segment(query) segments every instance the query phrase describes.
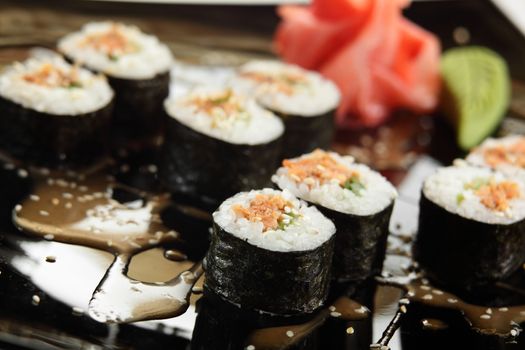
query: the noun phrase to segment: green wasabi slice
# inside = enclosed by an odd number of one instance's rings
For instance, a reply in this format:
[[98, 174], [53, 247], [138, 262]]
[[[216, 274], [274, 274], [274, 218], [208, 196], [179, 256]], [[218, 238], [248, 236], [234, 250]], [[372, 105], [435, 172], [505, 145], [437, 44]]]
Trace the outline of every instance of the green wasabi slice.
[[508, 67], [506, 62], [499, 54], [485, 47], [470, 46], [451, 49], [445, 52], [442, 57], [441, 64], [443, 83], [443, 91], [441, 103], [442, 110], [456, 128], [458, 145], [464, 150], [468, 150], [477, 145], [496, 130], [506, 113], [510, 101], [511, 85]]

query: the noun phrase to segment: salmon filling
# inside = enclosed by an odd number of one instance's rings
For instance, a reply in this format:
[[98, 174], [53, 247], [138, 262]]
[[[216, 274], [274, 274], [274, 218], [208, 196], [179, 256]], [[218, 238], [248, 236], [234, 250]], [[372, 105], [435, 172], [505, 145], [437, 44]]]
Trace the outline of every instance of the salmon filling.
[[336, 161], [330, 154], [324, 151], [317, 149], [309, 156], [301, 159], [293, 160], [284, 160], [282, 164], [287, 170], [289, 175], [294, 181], [304, 183], [311, 188], [318, 181], [321, 185], [335, 181], [342, 187], [350, 190], [357, 195], [365, 188], [360, 179], [359, 173], [350, 169]]
[[39, 69], [34, 72], [25, 74], [22, 78], [27, 82], [34, 84], [46, 87], [56, 87], [73, 88], [82, 86], [78, 78], [78, 71], [74, 68], [67, 72], [64, 71], [56, 67], [49, 63], [45, 63]]
[[483, 155], [486, 163], [491, 166], [494, 167], [503, 163], [523, 168], [525, 168], [525, 140], [521, 140], [508, 146], [500, 146], [489, 148], [483, 151]]
[[[509, 202], [512, 200], [520, 197], [520, 192], [517, 183], [510, 181], [506, 181], [496, 182], [492, 180], [481, 178], [477, 178], [464, 186], [465, 188], [473, 191], [475, 195], [479, 198], [481, 203], [490, 210], [499, 211], [506, 211], [509, 207]], [[464, 197], [459, 194], [458, 199], [459, 204], [463, 201]]]
[[138, 51], [138, 46], [129, 41], [127, 37], [122, 33], [116, 25], [113, 25], [110, 30], [104, 33], [90, 35], [85, 39], [84, 44], [92, 47], [96, 50], [105, 53], [111, 60], [117, 60], [120, 55], [131, 53]]
[[273, 87], [278, 91], [287, 95], [292, 95], [297, 87], [303, 87], [307, 84], [307, 80], [305, 76], [301, 74], [288, 72], [284, 73], [271, 75], [258, 72], [242, 72], [240, 75], [243, 77], [250, 79], [257, 82], [261, 84], [267, 84]]
[[294, 221], [299, 215], [293, 208], [292, 203], [277, 195], [258, 194], [250, 203], [248, 208], [238, 205], [234, 205], [232, 209], [238, 217], [244, 218], [252, 222], [261, 222], [263, 225], [263, 232], [279, 229], [284, 229]]
[[196, 107], [197, 111], [202, 112], [213, 118], [211, 127], [218, 127], [227, 121], [232, 122], [235, 120], [248, 118], [247, 114], [241, 104], [241, 102], [230, 89], [225, 92], [214, 96], [202, 97], [194, 97], [189, 103]]

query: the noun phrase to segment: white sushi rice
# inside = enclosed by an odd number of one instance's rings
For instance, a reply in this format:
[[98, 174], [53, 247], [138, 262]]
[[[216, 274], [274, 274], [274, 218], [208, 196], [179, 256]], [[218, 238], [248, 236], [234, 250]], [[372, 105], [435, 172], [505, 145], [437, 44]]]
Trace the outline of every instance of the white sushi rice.
[[[477, 147], [467, 156], [466, 161], [473, 165], [485, 167], [493, 167], [487, 163], [484, 156], [486, 150], [502, 147], [507, 148], [519, 142], [525, 142], [525, 137], [521, 135], [511, 135], [501, 138], [487, 138], [482, 144]], [[519, 177], [521, 181], [525, 181], [525, 168], [520, 167], [506, 162], [502, 162], [494, 167], [496, 169], [510, 176], [514, 176]]]
[[[46, 57], [31, 58], [21, 63], [15, 63], [4, 70], [0, 75], [0, 95], [6, 99], [30, 109], [45, 113], [59, 115], [77, 115], [95, 111], [107, 106], [113, 97], [113, 92], [106, 79], [101, 75], [96, 75], [85, 69], [74, 67], [63, 60], [59, 55]], [[24, 79], [25, 75], [39, 71], [47, 63], [65, 72], [76, 69], [77, 78], [81, 86], [72, 88], [64, 87], [51, 87], [29, 82]]]
[[[450, 212], [475, 221], [492, 224], [509, 224], [525, 219], [525, 188], [521, 182], [515, 181], [518, 186], [520, 194], [519, 198], [514, 199], [509, 201], [509, 208], [505, 212], [490, 209], [485, 206], [477, 195], [471, 190], [465, 189], [465, 185], [479, 178], [488, 178], [498, 182], [510, 179], [502, 173], [485, 168], [470, 166], [463, 162], [456, 162], [454, 166], [440, 168], [437, 172], [426, 179], [423, 186], [423, 193], [431, 201]], [[461, 193], [462, 199], [459, 204], [458, 197]]]
[[[297, 66], [276, 61], [264, 61], [252, 61], [240, 67], [237, 74], [231, 81], [232, 86], [240, 89], [251, 96], [255, 96], [258, 102], [265, 107], [277, 112], [294, 115], [308, 117], [321, 115], [336, 109], [340, 100], [340, 93], [336, 85], [319, 74], [312, 71], [308, 71]], [[261, 83], [247, 77], [243, 76], [243, 73], [255, 73], [270, 77], [282, 76], [288, 74], [299, 75], [305, 77], [305, 82], [293, 90], [293, 94], [288, 94], [281, 91], [277, 88], [277, 85], [270, 82]]]
[[[391, 204], [397, 196], [397, 192], [393, 185], [380, 174], [372, 170], [366, 165], [355, 163], [353, 157], [347, 156], [342, 156], [334, 152], [328, 152], [329, 155], [340, 164], [350, 170], [357, 172], [359, 175], [360, 182], [364, 185], [364, 189], [360, 191], [359, 195], [348, 189], [341, 187], [337, 181], [322, 184], [316, 179], [306, 180], [308, 183], [297, 181], [290, 176], [288, 169], [281, 166], [271, 180], [282, 189], [287, 189], [299, 198], [342, 213], [364, 216], [375, 214], [381, 211]], [[308, 158], [312, 154], [307, 154], [291, 160], [296, 160]]]
[[[154, 77], [158, 74], [167, 72], [170, 68], [173, 62], [173, 58], [169, 48], [158, 40], [155, 36], [146, 34], [140, 31], [138, 27], [107, 21], [109, 22], [94, 22], [84, 25], [80, 31], [72, 33], [66, 36], [59, 41], [58, 46], [59, 50], [69, 58], [90, 68], [104, 73], [111, 76], [127, 79], [149, 79]], [[137, 49], [136, 51], [119, 55], [117, 59], [113, 59], [105, 52], [100, 51], [93, 47], [85, 43], [87, 37], [106, 33], [114, 27], [127, 38]]]
[[[182, 96], [176, 97], [171, 97], [165, 100], [165, 109], [168, 115], [183, 124], [198, 132], [220, 140], [235, 144], [242, 144], [253, 145], [265, 143], [272, 141], [276, 139], [284, 133], [284, 125], [280, 118], [259, 106], [254, 100], [227, 88], [209, 88], [199, 87]], [[239, 104], [242, 110], [240, 117], [230, 116], [223, 115], [221, 110], [216, 111], [211, 114], [198, 109], [192, 101], [200, 98], [204, 99], [227, 94], [231, 93], [233, 97]]]
[[[305, 251], [315, 249], [330, 239], [335, 233], [335, 227], [333, 223], [325, 217], [313, 206], [309, 206], [304, 202], [297, 199], [288, 191], [280, 191], [267, 188], [260, 190], [253, 190], [249, 192], [242, 192], [226, 200], [213, 215], [214, 222], [227, 232], [253, 245], [267, 250], [283, 252], [298, 251]], [[248, 208], [250, 203], [258, 194], [275, 195], [280, 195], [286, 200], [291, 202], [294, 208], [301, 215], [292, 223], [283, 230], [269, 230], [263, 233], [263, 224], [260, 222], [253, 222], [239, 216], [231, 209], [235, 205], [240, 205]]]

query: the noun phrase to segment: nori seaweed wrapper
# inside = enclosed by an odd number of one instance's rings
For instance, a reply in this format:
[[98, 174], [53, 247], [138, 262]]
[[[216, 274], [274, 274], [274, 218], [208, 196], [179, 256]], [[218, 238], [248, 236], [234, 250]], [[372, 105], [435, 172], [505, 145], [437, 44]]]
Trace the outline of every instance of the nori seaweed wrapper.
[[416, 259], [429, 275], [446, 284], [464, 289], [469, 289], [506, 278], [519, 268], [525, 260], [525, 220], [508, 225], [482, 223], [459, 216], [450, 212], [431, 201], [422, 193], [420, 201], [419, 225], [414, 247], [414, 255]]
[[[191, 350], [235, 350], [246, 349], [247, 345], [252, 345], [249, 339], [252, 332], [266, 328], [271, 328], [275, 330], [266, 334], [265, 342], [273, 344], [275, 348], [282, 348], [280, 338], [284, 335], [282, 330], [275, 327], [282, 327], [288, 325], [296, 325], [309, 321], [316, 313], [297, 317], [285, 317], [262, 314], [252, 310], [244, 310], [226, 301], [209, 289], [205, 287], [203, 295], [198, 301], [196, 305], [197, 316], [193, 332], [191, 344]], [[296, 350], [319, 349], [318, 344], [312, 341], [315, 336], [315, 330], [303, 339], [295, 344], [286, 347], [287, 350]], [[273, 335], [277, 335], [274, 340]]]
[[126, 79], [108, 76], [108, 81], [115, 92], [115, 106], [112, 127], [112, 135], [116, 140], [115, 144], [124, 146], [129, 141], [147, 141], [159, 136], [162, 132], [164, 120], [163, 101], [169, 96], [170, 72], [168, 72], [158, 74], [154, 77], [149, 79]]
[[22, 106], [0, 96], [0, 109], [2, 113], [0, 120], [0, 147], [12, 156], [21, 160], [41, 165], [57, 166], [63, 164], [85, 165], [90, 163], [106, 154], [113, 104], [111, 103], [98, 110], [88, 113], [73, 115], [57, 115], [39, 112]]
[[239, 192], [268, 186], [272, 173], [277, 169], [281, 150], [282, 136], [265, 144], [252, 145], [232, 144], [200, 133], [184, 125], [175, 119], [167, 116], [166, 137], [162, 151], [160, 165], [160, 179], [175, 196], [183, 197], [187, 201], [188, 197], [199, 198], [203, 202], [211, 203], [207, 207], [214, 209], [225, 199]]
[[392, 200], [392, 203], [384, 209], [375, 214], [365, 216], [353, 215], [332, 210], [317, 204], [313, 203], [324, 215], [334, 222], [336, 227], [335, 242], [335, 248], [333, 260], [333, 278], [340, 282], [358, 282], [381, 273], [386, 252], [387, 239], [389, 232], [389, 223], [394, 203]]
[[293, 315], [313, 312], [323, 304], [327, 298], [330, 281], [330, 272], [334, 243], [333, 237], [315, 249], [306, 251], [276, 252], [257, 247], [225, 231], [214, 222], [210, 246], [204, 265], [206, 273], [205, 286], [230, 302], [245, 309], [256, 310], [269, 313], [285, 315]]
[[332, 143], [335, 130], [335, 109], [318, 116], [311, 116], [307, 117], [287, 114], [272, 110], [271, 111], [283, 120], [285, 126], [282, 159], [293, 158], [310, 152], [318, 148], [325, 149], [329, 149]]

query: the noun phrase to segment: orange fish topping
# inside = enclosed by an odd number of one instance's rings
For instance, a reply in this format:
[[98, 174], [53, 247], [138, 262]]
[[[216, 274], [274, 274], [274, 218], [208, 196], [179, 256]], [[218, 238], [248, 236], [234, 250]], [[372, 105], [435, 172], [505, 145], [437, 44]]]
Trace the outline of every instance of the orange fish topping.
[[307, 80], [305, 76], [299, 73], [293, 73], [289, 72], [278, 74], [266, 74], [258, 72], [242, 72], [240, 75], [243, 77], [250, 79], [262, 84], [267, 84], [273, 87], [278, 91], [283, 93], [287, 95], [292, 95], [295, 87], [306, 84]]
[[523, 168], [525, 168], [525, 140], [520, 140], [508, 146], [502, 146], [502, 145], [490, 148], [483, 151], [483, 155], [486, 163], [491, 166], [494, 167], [502, 163], [504, 163]]
[[44, 63], [37, 71], [30, 73], [25, 74], [22, 78], [27, 82], [47, 87], [81, 87], [80, 83], [78, 80], [78, 74], [76, 69], [74, 68], [67, 72], [64, 71], [56, 67], [49, 63]]
[[335, 160], [330, 154], [324, 151], [317, 149], [309, 156], [301, 159], [293, 160], [284, 160], [282, 164], [288, 171], [289, 176], [297, 182], [303, 182], [307, 184], [313, 180], [317, 180], [322, 184], [336, 180], [342, 187], [349, 178], [359, 177], [358, 173], [349, 169]]
[[196, 97], [191, 100], [191, 104], [197, 107], [198, 111], [201, 111], [207, 114], [211, 114], [218, 109], [223, 111], [227, 115], [237, 112], [241, 111], [241, 107], [239, 103], [238, 99], [234, 98], [234, 94], [231, 90], [227, 90], [225, 93], [210, 97], [211, 96], [203, 97]]
[[520, 192], [518, 186], [515, 182], [509, 181], [504, 181], [497, 183], [492, 181], [487, 184], [483, 185], [474, 192], [479, 197], [482, 204], [491, 210], [504, 211], [508, 209], [510, 200], [520, 197]]
[[92, 47], [98, 51], [100, 51], [106, 54], [111, 58], [117, 58], [119, 55], [136, 51], [137, 47], [128, 40], [128, 39], [119, 29], [117, 25], [113, 25], [107, 32], [103, 33], [92, 34], [86, 38], [84, 43]]
[[249, 207], [246, 208], [241, 205], [235, 205], [231, 208], [237, 215], [252, 222], [263, 222], [263, 231], [272, 230], [279, 228], [286, 207], [292, 208], [292, 204], [279, 195], [258, 194], [250, 203]]

